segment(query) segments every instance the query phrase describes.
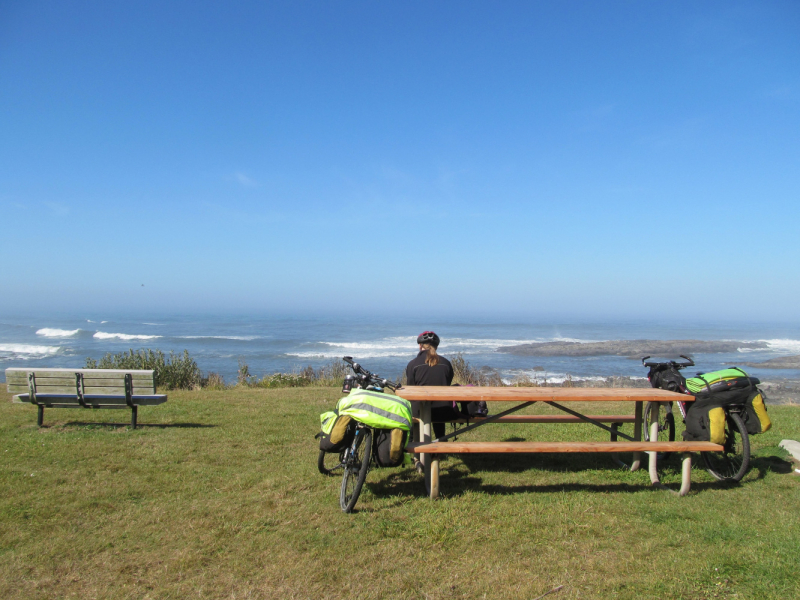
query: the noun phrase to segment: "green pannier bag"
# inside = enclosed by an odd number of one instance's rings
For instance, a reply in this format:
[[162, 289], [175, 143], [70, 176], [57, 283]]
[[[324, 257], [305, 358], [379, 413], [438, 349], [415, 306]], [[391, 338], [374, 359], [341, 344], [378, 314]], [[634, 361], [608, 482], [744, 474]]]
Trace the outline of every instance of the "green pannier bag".
[[735, 367], [729, 369], [699, 374], [693, 378], [686, 379], [686, 387], [690, 394], [711, 394], [734, 389], [749, 388], [761, 382], [757, 379], [748, 377], [745, 371]]
[[377, 429], [393, 429], [398, 428], [406, 432], [411, 431], [412, 419], [411, 405], [409, 401], [394, 395], [369, 390], [353, 389], [348, 395], [339, 400], [336, 407], [339, 416], [348, 416], [370, 427]]

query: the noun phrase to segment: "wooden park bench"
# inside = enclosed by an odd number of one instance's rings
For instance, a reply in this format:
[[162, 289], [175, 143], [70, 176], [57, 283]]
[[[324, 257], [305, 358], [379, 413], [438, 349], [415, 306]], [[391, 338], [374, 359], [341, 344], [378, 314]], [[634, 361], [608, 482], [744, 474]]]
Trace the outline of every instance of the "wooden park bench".
[[14, 394], [13, 402], [21, 403], [28, 402], [38, 407], [37, 424], [42, 427], [44, 408], [131, 409], [131, 425], [134, 430], [137, 424], [138, 407], [158, 405], [166, 402], [168, 396], [156, 393], [154, 370], [71, 369], [34, 369], [10, 368], [6, 370], [7, 392]]
[[[409, 444], [406, 450], [421, 455], [425, 472], [426, 486], [431, 499], [439, 496], [439, 454], [488, 453], [506, 455], [516, 453], [611, 453], [632, 452], [634, 457], [630, 467], [632, 471], [639, 470], [642, 451], [648, 453], [651, 484], [660, 486], [657, 468], [657, 454], [661, 452], [683, 453], [681, 496], [687, 494], [690, 488], [691, 452], [720, 452], [724, 447], [710, 442], [658, 441], [657, 436], [659, 405], [675, 401], [691, 402], [695, 397], [653, 388], [566, 388], [446, 387], [418, 387], [410, 386], [396, 390], [398, 395], [408, 400], [421, 402], [420, 435], [422, 442]], [[564, 441], [560, 442], [447, 442], [448, 439], [492, 422], [509, 423], [589, 423], [610, 432], [612, 437], [610, 442]], [[483, 419], [471, 419], [472, 424], [456, 432], [434, 440], [431, 436], [431, 415], [430, 404], [435, 401], [481, 401], [490, 402], [520, 402], [517, 406]], [[634, 402], [634, 415], [585, 415], [563, 405], [571, 402]], [[537, 402], [543, 403], [568, 414], [564, 415], [514, 415], [510, 414]], [[632, 436], [619, 432], [614, 423], [632, 422], [635, 428]], [[643, 406], [645, 402], [655, 403], [650, 413], [652, 422], [648, 424], [643, 423]], [[642, 427], [650, 425], [650, 441], [642, 441]], [[615, 441], [618, 435], [626, 441]], [[612, 423], [611, 428], [603, 423]]]

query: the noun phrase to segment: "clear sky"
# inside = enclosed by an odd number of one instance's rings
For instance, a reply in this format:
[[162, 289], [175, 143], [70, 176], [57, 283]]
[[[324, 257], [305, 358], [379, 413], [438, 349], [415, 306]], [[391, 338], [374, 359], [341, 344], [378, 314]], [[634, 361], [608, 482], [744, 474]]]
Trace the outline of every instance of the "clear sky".
[[800, 230], [800, 2], [461, 2], [41, 2], [0, 0], [0, 312], [86, 309], [222, 311], [364, 311], [590, 317], [642, 316], [655, 311], [689, 317], [798, 320]]

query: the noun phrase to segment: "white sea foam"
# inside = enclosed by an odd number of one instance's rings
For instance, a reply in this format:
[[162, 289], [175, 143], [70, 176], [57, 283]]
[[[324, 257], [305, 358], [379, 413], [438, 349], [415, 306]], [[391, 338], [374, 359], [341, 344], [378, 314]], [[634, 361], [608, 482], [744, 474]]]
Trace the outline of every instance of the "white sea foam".
[[[345, 355], [351, 355], [363, 358], [406, 356], [413, 354], [418, 350], [415, 336], [395, 336], [368, 342], [338, 342], [322, 341], [317, 343], [326, 347], [312, 350], [287, 353], [290, 356], [301, 358], [335, 358]], [[564, 341], [584, 342], [588, 341], [569, 338], [557, 338], [522, 340], [516, 339], [446, 338], [439, 348], [439, 353], [446, 354], [461, 353], [465, 355], [493, 352], [499, 347], [553, 341]]]
[[70, 337], [75, 335], [79, 333], [80, 329], [70, 330], [66, 330], [54, 328], [43, 328], [36, 331], [36, 334], [45, 337], [59, 338]]
[[223, 336], [201, 335], [195, 336], [176, 336], [177, 338], [182, 339], [222, 339], [229, 340], [250, 341], [259, 339], [263, 336]]
[[60, 350], [60, 346], [52, 346], [25, 344], [0, 344], [0, 360], [19, 360], [38, 359], [43, 358], [57, 354]]
[[793, 354], [800, 354], [800, 340], [790, 339], [772, 339], [770, 340], [761, 340], [767, 343], [769, 350], [782, 353]]
[[[608, 380], [608, 376], [577, 376], [559, 372], [537, 371], [526, 369], [515, 369], [511, 371], [503, 371], [501, 377], [504, 383], [509, 384], [513, 383], [515, 379], [523, 376], [540, 385], [547, 384], [559, 385], [568, 380], [575, 382], [595, 381], [600, 382]], [[629, 380], [646, 380], [646, 377], [636, 376], [630, 376]]]
[[142, 335], [119, 333], [110, 333], [98, 331], [92, 336], [96, 339], [118, 339], [127, 341], [132, 340], [148, 340], [163, 337], [159, 335]]

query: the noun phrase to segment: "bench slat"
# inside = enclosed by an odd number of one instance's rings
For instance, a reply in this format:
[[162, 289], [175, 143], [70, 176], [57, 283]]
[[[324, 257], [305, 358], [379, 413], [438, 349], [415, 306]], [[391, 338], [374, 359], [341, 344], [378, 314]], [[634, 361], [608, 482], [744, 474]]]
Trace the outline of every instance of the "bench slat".
[[[37, 400], [43, 404], [54, 407], [62, 407], [80, 406], [76, 396], [65, 394], [49, 394], [47, 395], [37, 395]], [[121, 406], [128, 407], [124, 397], [115, 396], [93, 395], [86, 395], [85, 402], [90, 405], [111, 406]], [[167, 395], [159, 394], [143, 394], [132, 396], [132, 401], [135, 405], [144, 406], [152, 406], [164, 403], [167, 399]], [[13, 397], [13, 402], [18, 403], [26, 403], [30, 402], [28, 394], [20, 394]]]
[[610, 453], [651, 451], [658, 452], [686, 452], [723, 451], [723, 446], [709, 442], [694, 442], [677, 441], [673, 442], [440, 442], [409, 444], [407, 450], [418, 454], [423, 453], [448, 454], [465, 453], [587, 453], [606, 452]]
[[106, 377], [108, 374], [117, 375], [132, 374], [134, 378], [138, 377], [152, 376], [155, 370], [117, 369], [96, 369], [74, 368], [60, 368], [32, 369], [16, 367], [10, 367], [5, 370], [7, 375], [11, 374], [22, 373], [26, 374], [33, 371], [38, 376], [62, 377], [66, 374], [80, 372], [89, 377], [94, 376]]
[[[37, 394], [70, 394], [75, 395], [76, 391], [76, 387], [74, 382], [70, 385], [59, 385], [53, 386], [36, 384], [36, 390]], [[95, 387], [85, 386], [85, 394], [122, 395], [124, 398], [125, 392], [124, 386], [113, 386]], [[155, 390], [153, 386], [138, 386], [134, 384], [133, 391], [133, 395], [145, 395], [154, 394]], [[28, 386], [15, 386], [7, 386], [7, 393], [25, 393], [29, 392]]]
[[[76, 374], [82, 370], [75, 369], [61, 373], [53, 374], [53, 373], [46, 375], [34, 370], [30, 371], [34, 373], [37, 379], [57, 380], [64, 379], [74, 380]], [[100, 372], [89, 373], [83, 372], [84, 380], [105, 379], [123, 380], [125, 373], [120, 373], [108, 372], [108, 370], [97, 370]], [[28, 372], [20, 372], [10, 373], [6, 371], [6, 380], [16, 382], [27, 382], [28, 378]], [[132, 374], [133, 381], [151, 381], [154, 379], [153, 375]]]
[[[104, 378], [88, 378], [84, 377], [84, 387], [111, 386], [124, 386], [124, 376], [120, 376], [112, 377], [111, 376]], [[75, 386], [76, 378], [74, 374], [70, 377], [42, 377], [36, 376], [35, 380], [37, 385], [49, 385], [47, 386], [58, 385]], [[7, 379], [7, 384], [20, 385], [28, 385], [27, 377], [23, 379]], [[133, 379], [134, 385], [148, 385], [152, 386], [153, 382], [152, 378], [148, 379]]]

